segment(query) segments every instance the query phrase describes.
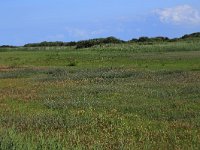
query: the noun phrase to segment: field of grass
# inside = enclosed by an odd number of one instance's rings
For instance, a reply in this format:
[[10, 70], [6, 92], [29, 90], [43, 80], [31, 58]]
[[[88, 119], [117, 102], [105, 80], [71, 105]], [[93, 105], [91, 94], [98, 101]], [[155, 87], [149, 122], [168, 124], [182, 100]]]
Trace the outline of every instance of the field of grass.
[[0, 150], [9, 149], [44, 149], [48, 150], [77, 149], [200, 149], [200, 41], [161, 43], [145, 45], [133, 44], [111, 44], [84, 49], [76, 49], [72, 47], [20, 48], [11, 49], [5, 48], [0, 49]]

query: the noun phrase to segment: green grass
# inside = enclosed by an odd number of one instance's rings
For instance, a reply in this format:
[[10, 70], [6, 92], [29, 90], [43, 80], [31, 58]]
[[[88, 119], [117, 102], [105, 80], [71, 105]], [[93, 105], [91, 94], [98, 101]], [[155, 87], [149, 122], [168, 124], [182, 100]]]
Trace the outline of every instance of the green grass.
[[151, 45], [125, 44], [121, 44], [98, 46], [90, 48], [77, 50], [73, 47], [61, 48], [57, 47], [45, 48], [27, 48], [5, 49], [0, 49], [0, 149], [93, 149], [200, 149], [200, 143], [200, 45], [198, 40], [191, 42], [186, 41], [167, 43], [159, 43]]

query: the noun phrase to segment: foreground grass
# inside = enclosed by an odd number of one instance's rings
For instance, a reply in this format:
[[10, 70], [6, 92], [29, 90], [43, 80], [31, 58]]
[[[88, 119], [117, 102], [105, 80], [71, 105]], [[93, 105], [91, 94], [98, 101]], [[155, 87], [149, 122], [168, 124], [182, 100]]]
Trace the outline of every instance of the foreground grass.
[[200, 46], [196, 43], [178, 43], [150, 45], [108, 45], [104, 47], [97, 47], [81, 50], [76, 50], [72, 48], [37, 48], [29, 49], [19, 48], [13, 51], [6, 49], [0, 51], [0, 149], [199, 149], [200, 145], [200, 66]]

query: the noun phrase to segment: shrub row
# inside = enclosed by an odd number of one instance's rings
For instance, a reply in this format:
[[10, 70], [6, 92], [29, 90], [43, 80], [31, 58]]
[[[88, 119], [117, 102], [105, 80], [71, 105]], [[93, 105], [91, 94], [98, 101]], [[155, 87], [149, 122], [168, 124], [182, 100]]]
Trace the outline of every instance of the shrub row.
[[[75, 42], [76, 41], [66, 42], [57, 41], [55, 42], [49, 42], [45, 41], [40, 43], [30, 43], [23, 46], [26, 47], [43, 47], [68, 46], [75, 46], [77, 49], [82, 48], [86, 48], [91, 47], [96, 45], [109, 44], [126, 43], [124, 42], [133, 43], [133, 42], [140, 43], [146, 43], [163, 42], [173, 42], [181, 40], [185, 40], [189, 39], [200, 38], [200, 32], [196, 32], [198, 33], [187, 34], [181, 37], [182, 38], [177, 38], [171, 39], [167, 37], [161, 37], [163, 36], [157, 37], [151, 37], [153, 38], [145, 37], [141, 37], [137, 39], [135, 39], [135, 38], [128, 41], [124, 41], [116, 38], [115, 37], [101, 38], [92, 39]], [[4, 45], [2, 46], [0, 46], [0, 48], [13, 48], [16, 46]]]

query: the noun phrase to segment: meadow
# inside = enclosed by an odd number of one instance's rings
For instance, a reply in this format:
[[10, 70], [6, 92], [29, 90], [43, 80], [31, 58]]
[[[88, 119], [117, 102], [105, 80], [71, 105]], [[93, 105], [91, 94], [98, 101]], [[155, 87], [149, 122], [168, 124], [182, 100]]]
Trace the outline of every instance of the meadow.
[[37, 149], [55, 150], [74, 149], [183, 149], [200, 149], [200, 144], [200, 40], [187, 41], [150, 43], [144, 44], [130, 43], [97, 45], [89, 48], [79, 49], [73, 47], [33, 47], [5, 48], [0, 48], [0, 150]]

